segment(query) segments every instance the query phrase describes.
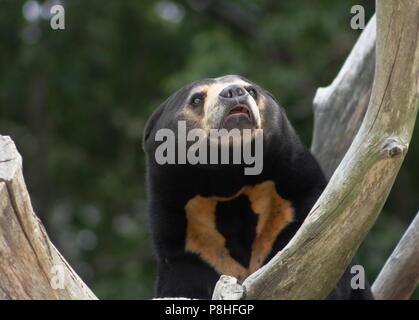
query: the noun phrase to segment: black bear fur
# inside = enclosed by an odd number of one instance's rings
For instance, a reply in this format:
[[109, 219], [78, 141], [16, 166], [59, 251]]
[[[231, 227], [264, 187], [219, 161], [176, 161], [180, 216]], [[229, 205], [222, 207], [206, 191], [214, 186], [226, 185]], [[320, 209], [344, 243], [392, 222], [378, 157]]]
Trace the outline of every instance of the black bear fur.
[[[326, 186], [327, 182], [316, 160], [310, 152], [302, 143], [288, 120], [283, 108], [269, 92], [246, 79], [238, 76], [227, 76], [221, 78], [199, 80], [181, 89], [170, 96], [152, 115], [145, 128], [143, 145], [147, 155], [147, 176], [149, 216], [155, 252], [158, 263], [156, 297], [184, 297], [209, 299], [220, 274], [197, 254], [185, 250], [187, 222], [185, 206], [188, 201], [198, 195], [205, 197], [230, 197], [244, 186], [254, 186], [265, 181], [274, 181], [277, 194], [292, 203], [293, 219], [277, 236], [264, 263], [268, 261], [287, 244], [299, 228], [312, 207]], [[204, 166], [187, 164], [171, 165], [158, 165], [154, 157], [154, 152], [159, 143], [154, 138], [158, 129], [168, 128], [176, 132], [177, 120], [185, 120], [189, 129], [197, 125], [180, 111], [189, 107], [190, 92], [199, 86], [210, 86], [215, 83], [233, 82], [237, 79], [245, 82], [253, 87], [264, 102], [264, 119], [261, 127], [269, 133], [264, 139], [263, 172], [258, 175], [243, 175], [243, 165], [226, 165]], [[219, 203], [216, 210], [216, 227], [226, 240], [225, 244], [234, 259], [245, 267], [249, 264], [251, 246], [254, 239], [257, 218], [250, 208], [249, 199], [243, 194], [230, 201]], [[353, 260], [328, 298], [333, 299], [372, 299], [369, 285], [363, 290], [353, 290], [350, 285], [351, 275], [349, 271], [352, 265], [357, 263]], [[191, 110], [201, 117], [205, 116], [203, 111]]]

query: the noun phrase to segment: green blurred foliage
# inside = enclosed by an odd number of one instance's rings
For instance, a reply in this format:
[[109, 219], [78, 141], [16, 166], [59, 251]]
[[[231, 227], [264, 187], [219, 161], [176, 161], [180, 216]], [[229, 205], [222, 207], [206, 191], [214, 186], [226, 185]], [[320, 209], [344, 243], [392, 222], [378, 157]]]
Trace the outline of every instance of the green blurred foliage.
[[[229, 74], [241, 74], [272, 91], [284, 106], [306, 145], [310, 144], [312, 128], [312, 101], [317, 87], [328, 85], [335, 76], [360, 33], [350, 28], [350, 6], [357, 4], [365, 5], [367, 19], [374, 13], [373, 1], [301, 1], [253, 0], [221, 1], [217, 0], [125, 1], [94, 0], [28, 1], [0, 0], [0, 135], [11, 135], [24, 158], [24, 172], [36, 211], [45, 224], [53, 241], [76, 270], [101, 299], [122, 298], [138, 299], [151, 297], [155, 271], [146, 212], [146, 195], [144, 179], [144, 154], [141, 148], [142, 129], [149, 115], [169, 94], [192, 80]], [[381, 217], [361, 248], [360, 257], [372, 282], [419, 207], [418, 152], [419, 135], [416, 129], [408, 155]], [[57, 31], [50, 28], [48, 12], [53, 3], [62, 3], [65, 8], [66, 29]]]

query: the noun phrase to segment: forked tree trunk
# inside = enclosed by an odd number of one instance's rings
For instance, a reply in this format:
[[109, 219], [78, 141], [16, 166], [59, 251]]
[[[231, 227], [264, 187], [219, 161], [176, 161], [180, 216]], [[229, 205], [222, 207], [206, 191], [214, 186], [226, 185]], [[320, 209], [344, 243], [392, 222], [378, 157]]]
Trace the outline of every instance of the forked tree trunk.
[[[319, 88], [313, 101], [315, 113], [315, 123], [311, 148], [313, 153], [319, 161], [326, 175], [329, 179], [342, 159], [349, 147], [362, 122], [369, 101], [373, 79], [375, 59], [376, 21], [375, 14], [360, 37], [337, 77], [329, 87]], [[389, 299], [408, 299], [415, 289], [419, 281], [419, 217], [417, 216], [407, 230], [394, 252], [392, 253], [382, 271], [373, 284], [372, 289], [375, 298], [384, 300]]]

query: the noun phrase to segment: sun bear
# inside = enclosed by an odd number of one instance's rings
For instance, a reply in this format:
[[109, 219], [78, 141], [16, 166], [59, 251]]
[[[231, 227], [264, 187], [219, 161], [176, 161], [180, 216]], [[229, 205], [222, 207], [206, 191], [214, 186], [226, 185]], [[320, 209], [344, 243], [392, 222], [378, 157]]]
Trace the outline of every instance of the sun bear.
[[[154, 247], [158, 263], [156, 297], [183, 297], [209, 299], [221, 274], [235, 276], [240, 282], [267, 262], [289, 242], [300, 226], [326, 185], [326, 180], [315, 158], [302, 143], [287, 118], [285, 111], [271, 93], [241, 76], [229, 75], [217, 78], [198, 80], [175, 92], [154, 111], [145, 127], [143, 145], [147, 158], [147, 178], [149, 217]], [[367, 299], [372, 298], [368, 283], [365, 289], [353, 290], [350, 285], [352, 262], [328, 299]], [[223, 131], [218, 137], [211, 134]], [[253, 172], [245, 170], [253, 165]]]

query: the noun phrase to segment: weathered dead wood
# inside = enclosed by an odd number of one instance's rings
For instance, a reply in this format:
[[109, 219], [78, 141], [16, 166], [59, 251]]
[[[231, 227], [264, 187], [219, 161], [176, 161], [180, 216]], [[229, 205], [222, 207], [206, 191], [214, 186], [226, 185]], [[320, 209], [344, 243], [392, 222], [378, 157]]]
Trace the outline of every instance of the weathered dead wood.
[[213, 293], [212, 300], [239, 300], [243, 298], [244, 292], [244, 287], [238, 283], [236, 278], [231, 276], [222, 275], [217, 283]]
[[419, 213], [418, 213], [389, 258], [375, 281], [372, 287], [373, 292], [376, 299], [384, 300], [391, 299], [396, 300], [409, 299], [419, 282]]
[[314, 111], [314, 129], [311, 150], [318, 161], [328, 179], [330, 178], [342, 159], [352, 142], [362, 122], [369, 102], [374, 75], [375, 59], [376, 19], [374, 15], [362, 33], [335, 79], [330, 86], [318, 89], [313, 101]]
[[[369, 101], [373, 79], [375, 58], [376, 21], [375, 14], [358, 40], [335, 80], [327, 88], [319, 88], [313, 101], [315, 113], [315, 123], [313, 135], [312, 152], [319, 161], [326, 176], [330, 178], [351, 144], [361, 124]], [[413, 239], [415, 232], [413, 222], [409, 229], [390, 258], [372, 287], [374, 295], [379, 299], [408, 299], [413, 292], [418, 282], [417, 277], [419, 270], [419, 252], [413, 248], [408, 249], [406, 239]], [[411, 240], [409, 244], [419, 249], [419, 238], [415, 244]], [[391, 264], [396, 261], [403, 261], [397, 268]], [[406, 268], [405, 273], [402, 268]]]
[[69, 265], [50, 241], [42, 224], [33, 211], [22, 173], [22, 160], [12, 140], [6, 136], [0, 136], [0, 299], [97, 299], [96, 297]]

